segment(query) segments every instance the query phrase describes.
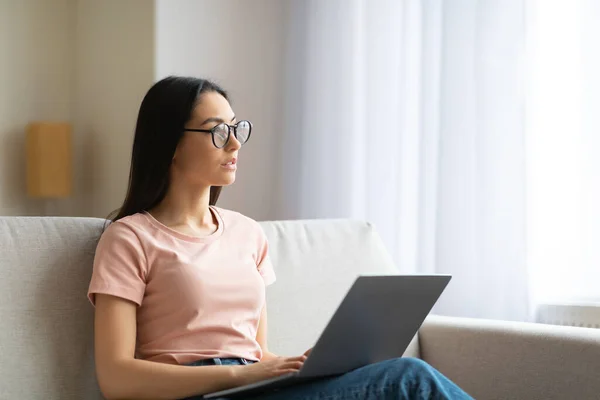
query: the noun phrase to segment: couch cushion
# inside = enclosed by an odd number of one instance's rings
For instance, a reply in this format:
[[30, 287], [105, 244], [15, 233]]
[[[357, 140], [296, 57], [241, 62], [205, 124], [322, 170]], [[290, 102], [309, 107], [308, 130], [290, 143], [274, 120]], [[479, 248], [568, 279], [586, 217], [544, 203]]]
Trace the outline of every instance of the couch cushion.
[[93, 366], [93, 311], [86, 299], [86, 292], [89, 281], [96, 242], [101, 232], [103, 220], [99, 219], [9, 217], [0, 219], [0, 320], [2, 324], [0, 331], [0, 351], [3, 361], [0, 365], [1, 399], [102, 399], [95, 378]]
[[[315, 344], [316, 340], [357, 276], [363, 273], [375, 275], [380, 274], [396, 274], [397, 271], [379, 236], [371, 224], [363, 222], [347, 220], [309, 220], [305, 221], [286, 221], [261, 223], [269, 239], [271, 256], [277, 276], [277, 282], [268, 288], [269, 346], [276, 353], [286, 355], [298, 355]], [[405, 355], [418, 356], [418, 344], [415, 338]]]

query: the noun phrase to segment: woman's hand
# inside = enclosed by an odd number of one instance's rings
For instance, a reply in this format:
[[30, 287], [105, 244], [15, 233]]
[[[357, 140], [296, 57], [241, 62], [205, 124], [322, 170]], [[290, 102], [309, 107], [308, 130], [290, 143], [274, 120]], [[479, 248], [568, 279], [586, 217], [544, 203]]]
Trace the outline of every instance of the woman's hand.
[[241, 386], [253, 383], [298, 371], [302, 366], [306, 359], [305, 355], [295, 357], [280, 357], [243, 366], [237, 371], [237, 380], [239, 385]]

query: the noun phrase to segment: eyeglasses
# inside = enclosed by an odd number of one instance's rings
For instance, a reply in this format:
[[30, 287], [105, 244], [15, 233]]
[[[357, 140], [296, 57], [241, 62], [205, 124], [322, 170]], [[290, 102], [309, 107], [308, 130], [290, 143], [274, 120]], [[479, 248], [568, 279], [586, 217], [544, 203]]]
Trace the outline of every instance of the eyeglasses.
[[184, 131], [211, 133], [213, 143], [216, 148], [223, 148], [228, 143], [232, 128], [235, 137], [240, 143], [242, 145], [246, 143], [250, 137], [252, 129], [251, 121], [243, 120], [234, 125], [229, 125], [225, 123], [221, 123], [209, 130], [205, 129], [184, 129]]

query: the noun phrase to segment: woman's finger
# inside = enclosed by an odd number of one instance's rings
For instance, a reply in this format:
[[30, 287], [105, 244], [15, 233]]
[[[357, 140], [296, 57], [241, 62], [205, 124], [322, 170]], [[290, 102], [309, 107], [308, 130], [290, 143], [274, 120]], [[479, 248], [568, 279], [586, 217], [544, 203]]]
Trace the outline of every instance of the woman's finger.
[[277, 370], [276, 373], [277, 376], [282, 375], [284, 375], [298, 372], [298, 370], [292, 369], [283, 369], [281, 370]]
[[289, 361], [303, 361], [307, 358], [306, 357], [302, 355], [303, 356], [288, 357], [284, 360]]
[[303, 362], [297, 361], [290, 361], [285, 363], [279, 368], [286, 369], [287, 369], [291, 368], [297, 370], [298, 370], [303, 367]]

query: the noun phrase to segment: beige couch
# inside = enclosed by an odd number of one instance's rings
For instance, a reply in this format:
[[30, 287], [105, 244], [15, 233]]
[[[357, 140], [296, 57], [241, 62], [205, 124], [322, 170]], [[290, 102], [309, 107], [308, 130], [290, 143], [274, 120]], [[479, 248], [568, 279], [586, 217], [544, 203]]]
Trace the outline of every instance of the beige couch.
[[[57, 400], [101, 398], [94, 376], [92, 327], [93, 310], [85, 298], [96, 242], [102, 230], [104, 220], [75, 218], [0, 217], [0, 355], [0, 399]], [[600, 399], [600, 330], [429, 316], [406, 354], [419, 356], [440, 370], [478, 399]], [[269, 288], [268, 299], [270, 320], [269, 337], [273, 351], [283, 354], [298, 354], [313, 344], [357, 273], [394, 273], [393, 265], [378, 236], [369, 224], [344, 220], [314, 221], [266, 222], [262, 224], [270, 240], [272, 256], [278, 277], [277, 283]]]

